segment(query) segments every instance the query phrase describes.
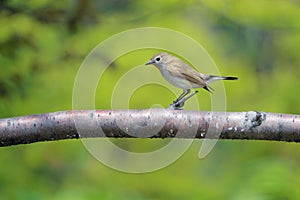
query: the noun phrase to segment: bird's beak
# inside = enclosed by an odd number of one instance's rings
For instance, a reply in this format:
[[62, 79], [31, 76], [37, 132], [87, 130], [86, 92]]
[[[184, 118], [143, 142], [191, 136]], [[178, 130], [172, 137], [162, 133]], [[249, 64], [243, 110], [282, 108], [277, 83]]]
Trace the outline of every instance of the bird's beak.
[[149, 65], [155, 63], [155, 62], [150, 60], [150, 61], [145, 64], [145, 65]]

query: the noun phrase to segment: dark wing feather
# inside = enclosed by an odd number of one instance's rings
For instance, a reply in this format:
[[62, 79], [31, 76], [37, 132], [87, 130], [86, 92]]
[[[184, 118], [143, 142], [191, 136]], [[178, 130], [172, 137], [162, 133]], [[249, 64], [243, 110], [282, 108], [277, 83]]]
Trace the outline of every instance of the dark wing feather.
[[193, 83], [200, 86], [206, 86], [206, 84], [202, 78], [198, 75], [191, 72], [190, 73], [182, 72], [181, 73], [184, 77], [184, 78]]

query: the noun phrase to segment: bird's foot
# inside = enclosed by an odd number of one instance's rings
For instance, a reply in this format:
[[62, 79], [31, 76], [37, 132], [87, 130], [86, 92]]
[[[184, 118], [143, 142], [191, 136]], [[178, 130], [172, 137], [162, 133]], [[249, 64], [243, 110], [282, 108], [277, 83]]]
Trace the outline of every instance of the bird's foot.
[[173, 104], [175, 104], [179, 102], [179, 99], [177, 99], [173, 101]]
[[173, 102], [173, 104], [170, 104], [169, 108], [171, 109], [178, 110], [183, 110], [184, 102], [185, 101], [181, 101], [177, 102]]
[[173, 104], [170, 104], [169, 108], [171, 109], [178, 110], [183, 110], [183, 107], [186, 101], [199, 92], [197, 91], [195, 91], [195, 92], [184, 98], [178, 100], [177, 98], [174, 102], [173, 100]]

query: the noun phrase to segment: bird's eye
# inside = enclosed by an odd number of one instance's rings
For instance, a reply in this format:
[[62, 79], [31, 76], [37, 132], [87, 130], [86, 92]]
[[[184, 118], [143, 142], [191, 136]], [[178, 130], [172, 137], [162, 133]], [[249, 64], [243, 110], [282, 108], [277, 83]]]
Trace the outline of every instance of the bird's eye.
[[155, 59], [158, 63], [161, 59], [160, 57], [156, 57]]

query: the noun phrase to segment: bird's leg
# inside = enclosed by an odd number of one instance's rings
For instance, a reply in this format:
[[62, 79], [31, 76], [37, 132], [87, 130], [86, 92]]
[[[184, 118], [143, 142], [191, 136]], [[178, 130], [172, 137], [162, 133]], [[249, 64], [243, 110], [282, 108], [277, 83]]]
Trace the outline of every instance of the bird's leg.
[[182, 98], [179, 102], [178, 100], [178, 104], [183, 104], [189, 99], [193, 96], [199, 92], [197, 91], [194, 92], [188, 96], [184, 98]]
[[174, 109], [176, 109], [181, 110], [183, 107], [186, 101], [199, 92], [197, 91], [194, 92], [188, 96], [179, 100], [176, 104], [175, 102]]
[[175, 103], [171, 104], [169, 108], [172, 108], [176, 110], [182, 110], [184, 105], [186, 101], [199, 92], [197, 91], [194, 92], [188, 96], [184, 98], [182, 98], [178, 101]]
[[178, 102], [184, 97], [188, 94], [190, 93], [190, 89], [187, 89], [186, 91], [185, 89], [175, 101], [173, 101], [174, 104]]
[[189, 92], [190, 94], [190, 89], [186, 89], [188, 90], [183, 90], [183, 91], [178, 98], [174, 101], [172, 102], [174, 103], [170, 104], [169, 108], [176, 109], [182, 109], [180, 108], [184, 106], [182, 105], [183, 106], [178, 106], [181, 105], [177, 103], [184, 98]]

